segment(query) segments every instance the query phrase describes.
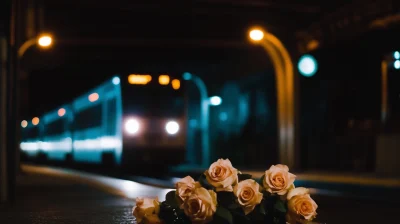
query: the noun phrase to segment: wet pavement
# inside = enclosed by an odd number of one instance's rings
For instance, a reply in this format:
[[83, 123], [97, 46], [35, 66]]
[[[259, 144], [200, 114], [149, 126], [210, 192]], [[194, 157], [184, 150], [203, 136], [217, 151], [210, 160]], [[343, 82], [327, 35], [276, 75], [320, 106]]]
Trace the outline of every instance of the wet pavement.
[[68, 179], [36, 174], [27, 174], [18, 178], [17, 197], [16, 202], [11, 205], [0, 205], [0, 224], [49, 224], [53, 223], [62, 224], [66, 223], [77, 224], [114, 224], [126, 224], [134, 222], [131, 212], [134, 204], [133, 200], [111, 195], [87, 185]]
[[[131, 213], [135, 196], [161, 196], [170, 190], [147, 186], [131, 181], [83, 173], [79, 171], [45, 168], [30, 167], [28, 172], [18, 177], [17, 200], [13, 205], [0, 205], [0, 224], [17, 223], [24, 223], [40, 224], [55, 223], [88, 224], [92, 223], [100, 224], [104, 223], [115, 224], [135, 223]], [[319, 205], [317, 221], [321, 223], [337, 224], [372, 223], [398, 223], [398, 213], [400, 209], [398, 200], [390, 200], [380, 197], [380, 192], [375, 192], [374, 197], [361, 198], [337, 195], [331, 196], [317, 192], [312, 196]], [[399, 198], [395, 194], [392, 198]]]

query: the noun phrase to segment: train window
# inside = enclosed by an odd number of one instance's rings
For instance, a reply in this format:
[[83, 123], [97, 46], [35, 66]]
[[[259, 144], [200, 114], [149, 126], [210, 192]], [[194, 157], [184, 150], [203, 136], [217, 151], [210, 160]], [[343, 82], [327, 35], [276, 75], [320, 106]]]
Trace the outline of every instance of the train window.
[[39, 132], [38, 127], [32, 127], [34, 128], [29, 128], [25, 130], [23, 130], [22, 134], [22, 138], [25, 139], [31, 139], [38, 138], [39, 136]]
[[45, 134], [48, 135], [58, 135], [63, 133], [64, 131], [65, 133], [65, 121], [64, 119], [60, 119], [55, 121], [54, 121], [45, 126]]
[[102, 115], [103, 111], [102, 108], [102, 104], [98, 104], [98, 105], [88, 108], [76, 114], [74, 124], [74, 128], [75, 130], [86, 129], [101, 126], [102, 124]]
[[117, 102], [116, 98], [114, 98], [112, 99], [107, 101], [107, 126], [108, 124], [107, 133], [109, 135], [115, 135], [116, 129], [116, 122], [117, 116], [116, 118], [117, 106]]

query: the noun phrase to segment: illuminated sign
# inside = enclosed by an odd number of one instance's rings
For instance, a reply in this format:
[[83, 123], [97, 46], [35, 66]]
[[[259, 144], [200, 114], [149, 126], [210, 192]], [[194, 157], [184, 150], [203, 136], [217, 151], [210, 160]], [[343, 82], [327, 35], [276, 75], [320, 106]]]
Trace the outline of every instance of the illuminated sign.
[[141, 85], [145, 85], [149, 83], [152, 79], [151, 75], [145, 74], [147, 75], [132, 74], [128, 76], [128, 82], [131, 84]]

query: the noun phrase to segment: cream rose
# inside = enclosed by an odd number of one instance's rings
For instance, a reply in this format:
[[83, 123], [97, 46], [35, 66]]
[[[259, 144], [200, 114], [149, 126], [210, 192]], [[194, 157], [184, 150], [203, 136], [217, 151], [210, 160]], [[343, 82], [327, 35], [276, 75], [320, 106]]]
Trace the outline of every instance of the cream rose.
[[199, 182], [195, 182], [193, 178], [189, 176], [185, 176], [187, 177], [183, 178], [180, 180], [175, 184], [176, 188], [176, 194], [178, 197], [178, 202], [180, 206], [181, 209], [183, 209], [183, 203], [191, 194], [194, 190], [196, 188], [201, 187], [200, 183]]
[[269, 192], [274, 194], [275, 193], [279, 195], [284, 195], [292, 188], [294, 188], [293, 184], [295, 180], [296, 176], [294, 174], [290, 173], [289, 172], [289, 168], [285, 165], [277, 164], [279, 165], [272, 165], [269, 170], [265, 171], [265, 176], [263, 182], [264, 188]]
[[211, 190], [207, 190], [202, 187], [195, 189], [193, 193], [185, 200], [184, 205], [184, 213], [191, 219], [192, 223], [201, 224], [207, 223], [212, 221], [214, 213], [216, 212], [217, 204], [217, 196], [215, 192]]
[[136, 219], [137, 223], [153, 224], [157, 223], [161, 223], [160, 219], [158, 217], [159, 210], [160, 210], [158, 198], [152, 199], [154, 198], [137, 198], [136, 200], [136, 204], [133, 209], [132, 212], [133, 215]]
[[294, 224], [297, 222], [302, 223], [306, 223], [311, 220], [315, 218], [317, 214], [316, 211], [318, 207], [314, 200], [310, 197], [309, 190], [305, 188], [301, 187], [293, 189], [289, 192], [287, 196], [288, 202], [288, 211], [287, 216], [286, 216], [289, 223]]
[[232, 186], [237, 184], [238, 182], [238, 171], [232, 165], [229, 159], [223, 160], [225, 159], [219, 159], [219, 160], [215, 162], [210, 166], [208, 170], [205, 171], [206, 178], [208, 182], [209, 183], [216, 188], [216, 191], [226, 191], [230, 192], [234, 191]]
[[234, 187], [233, 191], [239, 203], [243, 209], [245, 214], [246, 215], [253, 211], [256, 205], [261, 203], [263, 196], [262, 192], [261, 194], [260, 192], [260, 188], [259, 184], [255, 181], [251, 179], [247, 179], [240, 182]]

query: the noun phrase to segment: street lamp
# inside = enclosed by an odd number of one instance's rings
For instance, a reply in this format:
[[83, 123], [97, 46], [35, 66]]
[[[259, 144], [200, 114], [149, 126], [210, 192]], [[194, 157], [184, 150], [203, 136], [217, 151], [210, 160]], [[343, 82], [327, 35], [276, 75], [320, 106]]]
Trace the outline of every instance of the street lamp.
[[249, 40], [254, 43], [262, 46], [271, 59], [275, 72], [278, 102], [277, 111], [278, 120], [279, 152], [280, 162], [286, 164], [290, 167], [295, 166], [295, 107], [294, 84], [294, 74], [293, 63], [287, 50], [280, 40], [270, 33], [259, 27], [257, 27], [250, 30], [248, 34]]
[[[200, 92], [200, 99], [201, 103], [200, 113], [201, 125], [201, 129], [202, 135], [201, 133], [202, 151], [202, 163], [203, 167], [207, 167], [209, 165], [210, 161], [209, 137], [209, 106], [210, 104], [207, 91], [207, 88], [205, 84], [202, 79], [188, 72], [185, 72], [182, 76], [184, 80], [189, 81], [193, 81], [198, 88]], [[193, 152], [187, 153], [188, 157], [188, 160], [192, 162], [193, 160], [194, 162], [195, 153]]]
[[299, 60], [298, 65], [298, 69], [301, 74], [306, 77], [310, 77], [314, 76], [318, 69], [318, 65], [316, 60], [313, 56], [306, 54], [307, 55], [303, 55]]
[[43, 48], [47, 48], [51, 47], [53, 43], [53, 39], [51, 35], [47, 34], [43, 34], [33, 38], [32, 38], [24, 42], [18, 50], [18, 57], [21, 58], [22, 58], [26, 51], [31, 47], [37, 44], [39, 47]]
[[[17, 52], [18, 56], [15, 62], [15, 75], [17, 82], [16, 80], [15, 87], [16, 91], [18, 91], [19, 91], [20, 83], [21, 72], [20, 63], [26, 51], [31, 47], [36, 45], [42, 48], [47, 48], [51, 47], [53, 43], [53, 39], [51, 35], [49, 34], [42, 34], [30, 39], [26, 41], [18, 48]], [[19, 105], [20, 105], [18, 92], [17, 92], [16, 97], [16, 103], [17, 101], [16, 110], [16, 116], [19, 120]], [[18, 172], [20, 172], [19, 157], [19, 150], [16, 150], [16, 165], [18, 169]], [[16, 140], [18, 143], [19, 139], [19, 132], [17, 132]]]
[[381, 121], [383, 125], [385, 125], [387, 121], [388, 115], [388, 65], [392, 63], [393, 63], [393, 67], [397, 70], [400, 69], [400, 53], [399, 51], [395, 51], [392, 56], [393, 56], [393, 58], [389, 56], [385, 56], [381, 63], [381, 115]]
[[209, 104], [212, 106], [219, 106], [222, 102], [222, 101], [221, 97], [217, 96], [212, 96], [214, 97], [210, 97], [209, 100]]

